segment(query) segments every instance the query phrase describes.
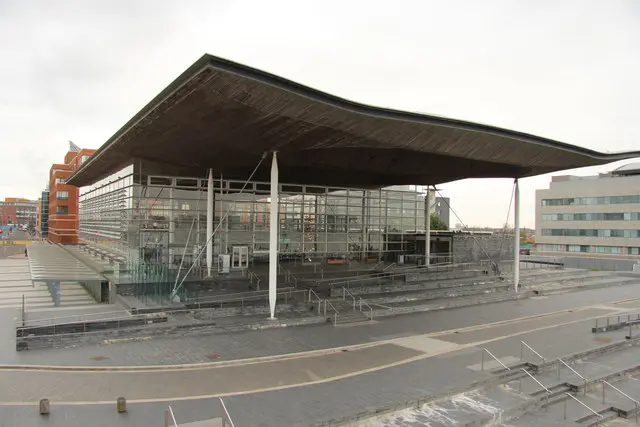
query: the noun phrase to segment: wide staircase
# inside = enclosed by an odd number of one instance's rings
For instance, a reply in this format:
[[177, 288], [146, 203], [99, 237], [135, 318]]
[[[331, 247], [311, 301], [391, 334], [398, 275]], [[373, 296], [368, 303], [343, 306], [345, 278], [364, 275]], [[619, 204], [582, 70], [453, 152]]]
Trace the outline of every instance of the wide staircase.
[[[496, 357], [488, 348], [478, 349], [481, 362], [468, 368], [485, 372], [490, 376], [456, 393], [430, 396], [425, 404], [411, 406], [396, 415], [390, 413], [381, 425], [392, 427], [406, 425], [404, 421], [411, 420], [416, 426], [427, 425], [432, 427], [459, 426], [518, 426], [537, 427], [560, 426], [614, 426], [635, 425], [640, 415], [638, 407], [640, 403], [640, 338], [629, 341], [622, 341], [553, 359], [547, 359], [526, 343], [521, 341], [522, 361], [509, 363], [507, 358]], [[369, 425], [365, 423], [354, 423], [355, 427]]]

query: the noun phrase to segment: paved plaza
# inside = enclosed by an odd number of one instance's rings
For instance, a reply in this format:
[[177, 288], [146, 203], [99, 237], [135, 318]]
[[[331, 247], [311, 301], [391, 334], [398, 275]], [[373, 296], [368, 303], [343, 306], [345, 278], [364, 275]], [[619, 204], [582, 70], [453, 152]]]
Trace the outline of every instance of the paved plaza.
[[[490, 348], [495, 355], [506, 362], [520, 359], [520, 340], [524, 340], [547, 357], [555, 357], [603, 345], [589, 332], [595, 317], [640, 312], [639, 285], [631, 285], [545, 297], [390, 318], [383, 321], [338, 327], [318, 326], [247, 332], [236, 334], [153, 339], [89, 347], [15, 353], [10, 346], [3, 346], [0, 382], [9, 385], [0, 391], [0, 425], [70, 426], [94, 425], [98, 426], [161, 425], [164, 407], [170, 403], [181, 424], [220, 416], [215, 397], [223, 396], [237, 426], [312, 425], [326, 420], [352, 416], [364, 410], [419, 398], [486, 378], [492, 374], [478, 370], [482, 347]], [[52, 414], [47, 418], [38, 416], [36, 404], [44, 396], [52, 401]], [[115, 410], [115, 398], [124, 395], [129, 401], [128, 415], [118, 415]], [[607, 335], [608, 339], [622, 339], [623, 331]], [[6, 320], [9, 309], [1, 310]]]

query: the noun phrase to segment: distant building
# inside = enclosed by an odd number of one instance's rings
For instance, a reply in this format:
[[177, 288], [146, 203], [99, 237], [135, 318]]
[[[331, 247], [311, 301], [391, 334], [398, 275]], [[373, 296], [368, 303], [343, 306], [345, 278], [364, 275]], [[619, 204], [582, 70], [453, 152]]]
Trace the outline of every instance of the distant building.
[[39, 199], [38, 220], [37, 228], [39, 231], [41, 237], [46, 238], [48, 237], [49, 201], [49, 192], [48, 188], [42, 192], [41, 198]]
[[22, 226], [35, 226], [37, 219], [37, 201], [33, 201], [25, 198], [14, 198], [10, 197], [0, 202], [0, 225], [5, 226], [9, 225]]
[[90, 157], [96, 151], [88, 149], [81, 149], [71, 142], [70, 147], [64, 158], [64, 163], [52, 165], [49, 175], [49, 194], [47, 234], [50, 241], [57, 243], [78, 243], [78, 188], [74, 186], [66, 184], [66, 179]]
[[638, 257], [640, 253], [640, 162], [623, 166], [606, 174], [582, 177], [574, 176], [553, 176], [549, 189], [536, 190], [536, 251], [557, 254], [621, 257]]
[[435, 212], [443, 223], [450, 229], [450, 198], [446, 197], [436, 197], [435, 202]]

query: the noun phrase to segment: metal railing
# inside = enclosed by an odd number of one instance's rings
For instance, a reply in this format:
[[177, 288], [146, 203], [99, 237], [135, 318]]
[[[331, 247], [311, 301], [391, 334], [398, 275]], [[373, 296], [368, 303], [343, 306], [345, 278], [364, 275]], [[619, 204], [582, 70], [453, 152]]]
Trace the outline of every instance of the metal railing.
[[[600, 423], [600, 419], [602, 418], [602, 415], [587, 405], [576, 397], [567, 392], [564, 393], [564, 394], [577, 402], [582, 406], [588, 410], [594, 415], [597, 417], [596, 420], [596, 425], [597, 427]], [[564, 418], [566, 421], [566, 404], [565, 402], [564, 409]]]
[[170, 405], [165, 409], [164, 426], [165, 427], [171, 427], [171, 426], [175, 427], [179, 427], [177, 423], [171, 406]]
[[379, 266], [384, 265], [384, 261], [380, 261], [376, 263], [370, 270], [372, 271], [376, 270]]
[[28, 320], [20, 321], [16, 322], [16, 325], [28, 327], [33, 326], [51, 326], [62, 323], [70, 323], [92, 321], [99, 321], [123, 319], [134, 317], [127, 310], [116, 311], [96, 313], [89, 313], [74, 315], [53, 317], [49, 318]]
[[249, 271], [249, 275], [248, 273], [250, 283], [253, 285], [254, 283], [254, 279], [256, 282], [256, 290], [260, 291], [260, 284], [261, 280], [253, 271]]
[[372, 307], [361, 297], [359, 297], [359, 300], [360, 312], [363, 312], [363, 305], [364, 305], [368, 308], [369, 308], [370, 315], [369, 316], [369, 320], [373, 320], [374, 318], [374, 312]]
[[298, 280], [295, 275], [292, 274], [290, 270], [286, 269], [284, 269], [285, 275], [285, 282], [289, 284], [292, 279], [294, 283], [294, 288], [298, 288], [297, 287]]
[[354, 312], [359, 302], [359, 311], [364, 314], [363, 309], [363, 305], [369, 309], [369, 320], [373, 320], [374, 316], [373, 309], [371, 305], [370, 305], [360, 296], [356, 298], [349, 290], [343, 287], [343, 301], [346, 301], [347, 296], [351, 297], [352, 301], [352, 307]]
[[557, 377], [560, 378], [560, 365], [558, 362], [562, 363], [565, 367], [567, 367], [570, 371], [583, 380], [584, 384], [584, 394], [586, 397], [587, 389], [587, 385], [589, 380], [583, 376], [565, 362], [560, 358], [558, 358], [556, 364], [557, 368]]
[[544, 365], [546, 359], [542, 356], [534, 349], [528, 344], [525, 342], [521, 340], [520, 343], [521, 343], [520, 354], [520, 361], [524, 360], [524, 348], [526, 347], [538, 357], [539, 357]]
[[397, 265], [397, 264], [398, 263], [394, 262], [390, 264], [385, 267], [384, 267], [382, 271], [386, 271], [391, 268]]
[[318, 315], [320, 315], [321, 311], [322, 299], [313, 289], [309, 289], [308, 300], [310, 303], [312, 300], [312, 296], [316, 296], [315, 297], [318, 301]]
[[235, 425], [231, 418], [229, 413], [224, 402], [222, 398], [219, 398], [220, 403], [222, 407], [224, 414], [224, 416], [222, 422], [222, 427], [225, 427], [225, 422], [228, 422], [231, 427], [235, 427]]
[[325, 299], [324, 302], [324, 315], [326, 318], [327, 314], [327, 305], [329, 305], [334, 311], [334, 316], [333, 314], [334, 320], [334, 325], [337, 324], [337, 320], [339, 315], [339, 311], [333, 305], [329, 300]]
[[605, 386], [608, 386], [617, 392], [624, 397], [632, 401], [634, 405], [635, 409], [634, 414], [635, 412], [635, 423], [638, 424], [639, 413], [639, 408], [640, 402], [627, 394], [607, 381], [605, 380], [601, 380], [602, 384], [602, 403], [605, 404]]
[[[206, 308], [224, 308], [224, 304], [235, 303], [241, 302], [240, 303], [243, 308], [246, 302], [254, 302], [259, 301], [266, 297], [268, 302], [269, 296], [268, 292], [263, 294], [249, 295], [220, 299], [213, 297], [209, 300], [205, 299], [198, 299], [188, 304], [197, 306], [196, 310], [203, 308], [202, 305], [207, 305], [210, 307], [203, 307]], [[297, 293], [303, 293], [303, 300], [306, 300], [306, 289], [298, 290], [291, 288], [284, 288], [288, 290], [276, 292], [276, 298], [280, 297], [284, 297], [286, 305], [288, 303], [288, 299]], [[171, 312], [176, 312], [175, 310]]]
[[481, 369], [481, 371], [484, 371], [484, 355], [485, 351], [488, 354], [495, 360], [504, 368], [508, 371], [512, 370], [508, 367], [495, 356], [487, 349], [486, 348], [482, 348]]
[[[521, 368], [522, 371], [529, 376], [529, 377], [546, 391], [546, 400], [545, 407], [548, 411], [549, 395], [553, 393], [543, 384], [538, 380], [530, 373], [525, 369]], [[520, 392], [522, 392], [522, 381], [520, 381], [519, 384]]]
[[350, 285], [375, 280], [393, 280], [399, 277], [403, 277], [408, 274], [417, 273], [448, 271], [465, 271], [465, 267], [478, 267], [481, 262], [475, 262], [471, 263], [441, 264], [425, 266], [414, 266], [402, 268], [395, 268], [390, 271], [384, 271], [366, 275], [327, 279], [323, 281], [330, 286], [343, 286], [349, 288]]

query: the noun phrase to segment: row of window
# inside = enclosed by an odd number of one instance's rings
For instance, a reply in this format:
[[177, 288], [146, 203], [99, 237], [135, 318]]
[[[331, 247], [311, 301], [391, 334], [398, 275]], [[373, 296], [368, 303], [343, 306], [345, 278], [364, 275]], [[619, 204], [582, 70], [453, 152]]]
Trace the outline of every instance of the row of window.
[[629, 195], [625, 196], [614, 196], [592, 197], [561, 198], [545, 199], [542, 200], [542, 206], [564, 206], [587, 205], [597, 205], [620, 204], [635, 204], [640, 203], [640, 195]]
[[[536, 244], [536, 250], [542, 252], [570, 252], [593, 253], [621, 255], [623, 251], [623, 247], [615, 246], [600, 246], [578, 245], [550, 244]], [[626, 253], [628, 255], [640, 255], [640, 247], [628, 247]]]
[[632, 238], [636, 238], [640, 237], [640, 230], [634, 229], [635, 230], [617, 229], [543, 229], [541, 231], [542, 236], [558, 236], [581, 237], [611, 237]]
[[609, 220], [616, 221], [636, 221], [640, 220], [640, 212], [627, 212], [623, 213], [575, 213], [553, 214], [542, 214], [542, 221], [605, 221]]

